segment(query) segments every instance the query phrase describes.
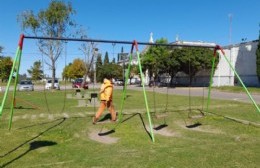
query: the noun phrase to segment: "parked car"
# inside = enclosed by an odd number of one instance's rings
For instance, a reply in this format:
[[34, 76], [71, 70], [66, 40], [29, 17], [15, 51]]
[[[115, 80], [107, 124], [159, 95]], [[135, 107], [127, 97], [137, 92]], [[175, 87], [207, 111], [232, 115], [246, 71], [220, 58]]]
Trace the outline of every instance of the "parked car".
[[18, 91], [34, 91], [34, 83], [33, 85], [32, 81], [28, 80], [21, 80], [19, 84], [18, 85]]
[[124, 81], [121, 79], [115, 79], [113, 83], [114, 83], [114, 85], [120, 86], [124, 85]]
[[150, 81], [149, 83], [149, 87], [157, 86], [158, 87], [167, 87], [168, 85], [169, 84], [157, 81]]
[[79, 88], [88, 89], [88, 83], [81, 78], [79, 78], [75, 79], [72, 83], [72, 88]]
[[[52, 80], [50, 79], [49, 81], [48, 79], [45, 85], [45, 89], [51, 89], [52, 87]], [[58, 81], [59, 80], [55, 79], [54, 84], [54, 89], [60, 90], [60, 86]]]
[[131, 85], [141, 84], [141, 79], [137, 78], [131, 78], [133, 79], [129, 79], [130, 86]]

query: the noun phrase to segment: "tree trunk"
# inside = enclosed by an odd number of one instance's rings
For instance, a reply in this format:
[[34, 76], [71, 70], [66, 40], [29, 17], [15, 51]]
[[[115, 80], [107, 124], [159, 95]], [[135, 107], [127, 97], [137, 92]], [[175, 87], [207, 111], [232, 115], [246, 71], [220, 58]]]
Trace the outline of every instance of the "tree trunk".
[[56, 76], [56, 74], [55, 62], [53, 59], [52, 61], [52, 84], [51, 88], [54, 89], [54, 85]]

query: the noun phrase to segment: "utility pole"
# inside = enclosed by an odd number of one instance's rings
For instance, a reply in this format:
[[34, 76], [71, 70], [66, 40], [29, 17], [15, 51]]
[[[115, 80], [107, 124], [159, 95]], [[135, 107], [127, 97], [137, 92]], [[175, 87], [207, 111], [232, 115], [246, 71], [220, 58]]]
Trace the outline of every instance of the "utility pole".
[[123, 56], [123, 81], [125, 81], [125, 62], [123, 54], [124, 50], [122, 45], [121, 52], [121, 60]]

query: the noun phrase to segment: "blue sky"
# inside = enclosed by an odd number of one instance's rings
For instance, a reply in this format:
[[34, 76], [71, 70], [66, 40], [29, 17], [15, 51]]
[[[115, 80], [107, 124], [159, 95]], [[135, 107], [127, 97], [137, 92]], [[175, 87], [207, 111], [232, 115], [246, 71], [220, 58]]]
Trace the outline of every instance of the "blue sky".
[[[260, 9], [260, 0], [219, 0], [217, 1], [209, 0], [133, 0], [129, 1], [125, 0], [72, 0], [72, 6], [77, 12], [73, 19], [88, 30], [88, 36], [95, 39], [116, 40], [148, 42], [150, 32], [153, 32], [153, 36], [154, 40], [161, 38], [167, 38], [169, 42], [174, 42], [177, 34], [180, 40], [189, 41], [198, 41], [213, 42], [223, 46], [230, 44], [230, 40], [234, 44], [240, 43], [242, 38], [247, 38], [247, 41], [255, 40], [259, 37]], [[47, 9], [50, 0], [43, 0], [39, 1], [31, 0], [9, 0], [7, 1], [2, 1], [0, 7], [1, 14], [0, 21], [0, 45], [4, 47], [3, 54], [8, 55], [13, 57], [17, 47], [19, 36], [22, 32], [20, 26], [17, 22], [17, 15], [26, 10], [32, 10], [36, 13], [41, 9]], [[26, 41], [24, 45], [22, 62], [21, 67], [21, 72], [25, 72], [33, 63], [35, 59], [41, 59], [33, 42]], [[122, 45], [118, 44], [113, 47], [112, 44], [99, 44], [98, 47], [101, 53], [108, 51], [111, 59], [121, 50]], [[76, 45], [68, 42], [67, 51], [67, 62], [71, 62], [76, 57], [82, 57]], [[59, 76], [65, 64], [62, 56], [58, 63], [57, 75]], [[125, 51], [129, 51], [131, 46], [124, 46]], [[229, 14], [232, 14], [232, 23], [230, 20]], [[232, 30], [230, 38], [230, 22]]]

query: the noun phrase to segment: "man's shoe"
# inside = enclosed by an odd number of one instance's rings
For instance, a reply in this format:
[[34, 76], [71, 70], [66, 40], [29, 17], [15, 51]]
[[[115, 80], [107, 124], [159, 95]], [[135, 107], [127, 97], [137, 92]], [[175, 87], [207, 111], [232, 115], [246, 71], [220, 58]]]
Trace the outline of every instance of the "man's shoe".
[[114, 119], [116, 120], [111, 120], [112, 123], [114, 123], [118, 121], [118, 119]]

